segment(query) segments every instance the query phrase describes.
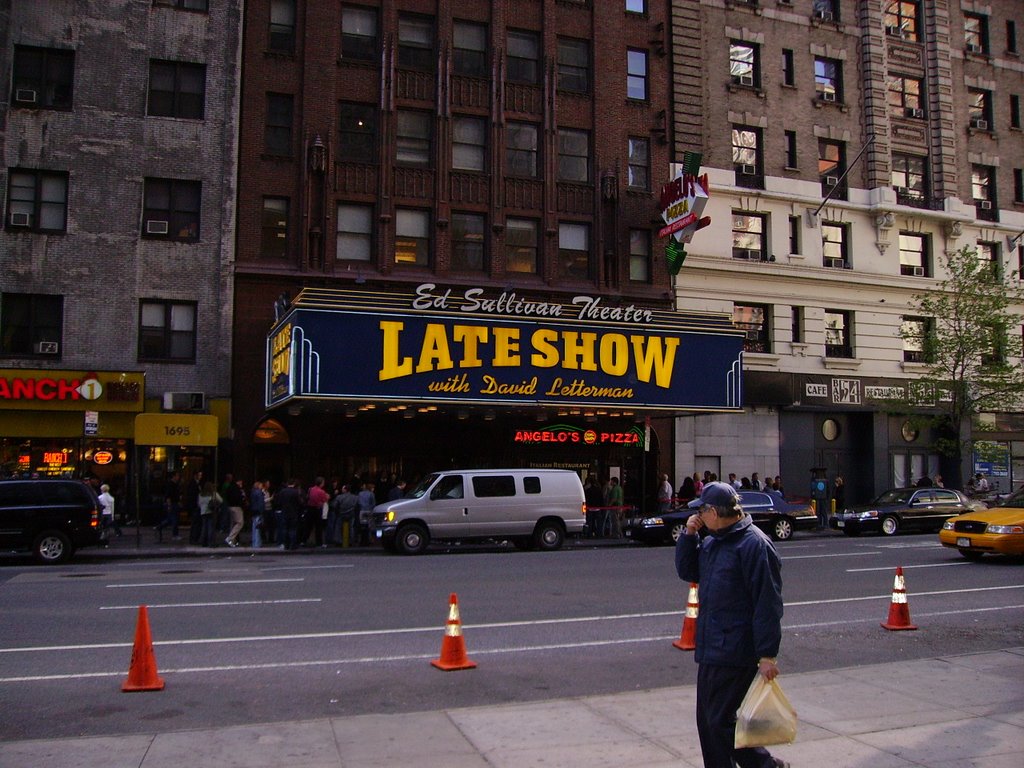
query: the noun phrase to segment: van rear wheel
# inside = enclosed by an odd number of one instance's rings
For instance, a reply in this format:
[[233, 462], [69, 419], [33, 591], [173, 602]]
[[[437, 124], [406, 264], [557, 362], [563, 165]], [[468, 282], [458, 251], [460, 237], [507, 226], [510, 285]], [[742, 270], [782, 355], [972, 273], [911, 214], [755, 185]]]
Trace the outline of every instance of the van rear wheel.
[[564, 541], [564, 531], [560, 523], [555, 521], [542, 521], [536, 526], [534, 538], [538, 548], [545, 551], [554, 551], [560, 549]]
[[395, 540], [396, 549], [406, 555], [414, 555], [421, 554], [428, 547], [430, 540], [429, 533], [425, 527], [417, 523], [408, 523], [399, 528]]

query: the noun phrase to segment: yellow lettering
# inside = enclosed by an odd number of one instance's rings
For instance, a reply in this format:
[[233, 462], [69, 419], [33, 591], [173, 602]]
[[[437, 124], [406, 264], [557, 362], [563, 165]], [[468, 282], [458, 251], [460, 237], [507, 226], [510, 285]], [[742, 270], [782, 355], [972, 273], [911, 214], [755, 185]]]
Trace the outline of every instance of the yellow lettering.
[[627, 372], [629, 363], [629, 346], [626, 337], [620, 334], [610, 334], [603, 335], [600, 345], [601, 368], [605, 373], [616, 376], [622, 376]]
[[[679, 344], [679, 338], [646, 337], [637, 335], [630, 337], [634, 352], [638, 380], [649, 383], [652, 378], [652, 369], [654, 369], [654, 379], [657, 386], [664, 388], [670, 388], [674, 363], [675, 352]], [[663, 350], [662, 341], [665, 345]]]
[[463, 344], [463, 355], [460, 367], [464, 368], [481, 366], [482, 362], [479, 356], [478, 344], [487, 342], [488, 336], [488, 331], [486, 327], [478, 326], [455, 325], [453, 329], [453, 340]]
[[450, 353], [445, 326], [441, 324], [428, 323], [426, 327], [420, 355], [416, 368], [417, 373], [435, 370], [451, 369], [454, 365]]
[[531, 365], [543, 368], [549, 368], [557, 366], [559, 362], [559, 352], [553, 343], [558, 337], [558, 332], [552, 329], [539, 329], [532, 334], [531, 342], [534, 352], [531, 356]]
[[597, 334], [590, 332], [582, 332], [566, 331], [562, 333], [564, 345], [563, 367], [567, 369], [579, 369], [593, 371], [597, 371], [597, 365], [594, 353]]
[[378, 377], [380, 381], [406, 376], [412, 374], [412, 360], [410, 356], [399, 360], [399, 335], [404, 327], [404, 323], [396, 321], [381, 321], [379, 325], [382, 332], [382, 348], [383, 356], [382, 365]]
[[520, 332], [518, 328], [511, 328], [496, 326], [493, 330], [495, 342], [495, 349], [492, 363], [497, 367], [504, 367], [519, 366], [521, 362], [519, 352], [519, 336]]

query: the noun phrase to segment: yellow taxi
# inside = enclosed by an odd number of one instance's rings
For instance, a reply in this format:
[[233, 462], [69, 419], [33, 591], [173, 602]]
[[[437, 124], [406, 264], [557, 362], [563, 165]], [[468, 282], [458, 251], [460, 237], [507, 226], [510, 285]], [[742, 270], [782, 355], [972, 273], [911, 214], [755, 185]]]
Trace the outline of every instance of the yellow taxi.
[[973, 560], [981, 558], [985, 553], [1024, 556], [1024, 487], [1008, 497], [995, 508], [971, 512], [950, 518], [944, 524], [938, 535], [943, 546], [957, 549], [963, 557]]

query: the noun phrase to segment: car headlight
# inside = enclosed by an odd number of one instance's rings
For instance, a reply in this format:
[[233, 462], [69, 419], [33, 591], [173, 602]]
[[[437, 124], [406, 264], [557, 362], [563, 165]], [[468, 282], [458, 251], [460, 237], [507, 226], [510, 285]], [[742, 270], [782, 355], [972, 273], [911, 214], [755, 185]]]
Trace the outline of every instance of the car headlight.
[[1024, 525], [997, 525], [989, 524], [986, 528], [986, 533], [999, 534], [1024, 534]]
[[655, 517], [651, 518], [645, 518], [641, 521], [641, 525], [645, 527], [652, 527], [663, 526], [664, 524], [663, 518], [659, 517]]
[[870, 510], [861, 512], [857, 517], [862, 520], [864, 519], [877, 518], [879, 514], [877, 510]]
[[948, 520], [942, 525], [943, 530], [951, 531], [954, 530], [954, 524], [952, 520]]
[[394, 522], [395, 518], [395, 513], [393, 509], [388, 509], [384, 517], [386, 523], [390, 523]]

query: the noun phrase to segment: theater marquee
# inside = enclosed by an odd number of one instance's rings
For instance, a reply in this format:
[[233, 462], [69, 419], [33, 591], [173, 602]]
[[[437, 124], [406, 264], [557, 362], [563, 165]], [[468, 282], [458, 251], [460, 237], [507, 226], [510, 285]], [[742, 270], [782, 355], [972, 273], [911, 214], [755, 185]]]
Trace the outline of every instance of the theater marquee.
[[609, 302], [605, 297], [577, 296], [565, 304], [523, 298], [513, 291], [458, 290], [427, 283], [406, 294], [343, 290], [305, 289], [267, 336], [266, 406], [270, 408], [294, 400], [378, 400], [475, 404], [585, 406], [685, 410], [740, 410], [742, 403], [741, 361], [743, 337], [725, 314], [677, 312]]

